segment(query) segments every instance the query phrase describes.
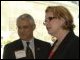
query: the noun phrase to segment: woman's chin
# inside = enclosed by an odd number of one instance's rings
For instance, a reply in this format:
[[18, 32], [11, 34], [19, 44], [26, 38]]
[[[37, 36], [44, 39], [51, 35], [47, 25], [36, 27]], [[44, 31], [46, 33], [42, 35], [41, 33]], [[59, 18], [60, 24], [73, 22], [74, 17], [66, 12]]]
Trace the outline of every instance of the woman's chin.
[[53, 35], [53, 33], [52, 32], [48, 32], [48, 34]]

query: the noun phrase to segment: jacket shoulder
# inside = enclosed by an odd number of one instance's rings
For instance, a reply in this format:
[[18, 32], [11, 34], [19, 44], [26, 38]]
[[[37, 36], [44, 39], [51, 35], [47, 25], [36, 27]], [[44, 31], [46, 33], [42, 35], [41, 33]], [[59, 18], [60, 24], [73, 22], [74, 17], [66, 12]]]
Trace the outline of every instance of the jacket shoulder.
[[41, 45], [47, 46], [45, 45], [50, 46], [52, 45], [48, 42], [43, 41], [39, 39], [34, 39], [34, 42], [37, 44], [43, 46]]
[[6, 44], [4, 48], [7, 48], [16, 46], [16, 44], [17, 44], [21, 41], [19, 40], [20, 39], [16, 40], [7, 44]]

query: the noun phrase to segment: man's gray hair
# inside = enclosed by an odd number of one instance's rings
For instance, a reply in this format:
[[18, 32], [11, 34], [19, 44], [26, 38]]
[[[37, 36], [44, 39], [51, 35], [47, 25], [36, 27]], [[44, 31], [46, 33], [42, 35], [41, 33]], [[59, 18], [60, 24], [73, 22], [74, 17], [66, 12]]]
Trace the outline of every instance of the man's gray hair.
[[35, 24], [33, 17], [29, 14], [24, 14], [20, 15], [17, 19], [17, 21], [20, 20], [30, 20], [30, 22], [32, 25], [36, 25]]

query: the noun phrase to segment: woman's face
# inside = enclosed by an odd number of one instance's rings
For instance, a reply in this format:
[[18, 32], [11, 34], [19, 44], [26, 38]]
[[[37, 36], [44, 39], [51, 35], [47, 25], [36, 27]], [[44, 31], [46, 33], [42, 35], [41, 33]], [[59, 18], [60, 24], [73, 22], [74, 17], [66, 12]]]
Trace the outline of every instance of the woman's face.
[[47, 29], [49, 34], [54, 35], [57, 33], [58, 33], [59, 30], [63, 28], [62, 27], [64, 23], [65, 20], [61, 19], [58, 19], [56, 15], [55, 17], [52, 12], [47, 12], [45, 16], [45, 21], [44, 25], [46, 26], [46, 30]]

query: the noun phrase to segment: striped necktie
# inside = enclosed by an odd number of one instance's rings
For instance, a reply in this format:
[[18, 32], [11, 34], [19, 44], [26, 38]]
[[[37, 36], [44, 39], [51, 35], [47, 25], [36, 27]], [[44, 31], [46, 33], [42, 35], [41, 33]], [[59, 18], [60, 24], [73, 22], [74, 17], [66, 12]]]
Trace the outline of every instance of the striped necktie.
[[30, 43], [28, 41], [27, 44], [26, 53], [27, 59], [34, 59], [32, 51], [29, 46]]

